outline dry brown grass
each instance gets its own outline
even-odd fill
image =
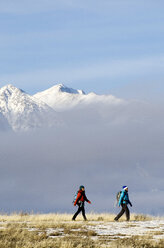
[[[3,230],[0,230],[0,248],[54,248],[70,248],[77,247],[81,248],[83,247],[90,248],[88,247],[98,248],[98,246],[88,237],[83,237],[80,233],[79,237],[74,238],[76,237],[70,235],[69,233],[69,237],[59,238],[50,238],[47,234],[46,232],[34,231],[30,231],[24,228],[24,227],[25,226],[12,224],[11,226]]]
[[[153,248],[155,247],[160,248],[164,247],[164,240],[157,243],[148,237],[137,237],[137,236],[129,238],[124,237],[120,238],[111,236],[100,236],[94,231],[87,229],[87,225],[97,225],[97,223],[104,223],[113,221],[114,215],[105,213],[101,214],[91,213],[87,215],[89,222],[84,222],[81,216],[79,216],[76,222],[71,221],[72,215],[70,214],[35,214],[21,213],[17,214],[15,213],[10,215],[5,214],[0,216],[0,248],[75,248],[73,247],[82,248],[95,248],[116,247],[121,248],[128,247],[126,248],[133,247],[137,248],[141,247],[148,248],[148,247]],[[139,215],[132,215],[131,218],[133,220],[141,220],[142,222],[153,218],[149,216]]]
[[[25,213],[22,212],[18,213],[13,213],[9,215],[6,214],[0,215],[0,223],[1,221],[16,222],[23,221],[28,222],[26,221],[35,222],[40,222],[38,221],[45,222],[62,222],[62,221],[66,222],[71,220],[73,215],[74,214],[70,214],[64,213],[66,214],[53,213],[45,214],[41,214]],[[116,215],[108,213],[91,213],[87,214],[88,221],[96,221],[111,222],[115,219],[114,218]],[[131,214],[131,221],[143,221],[152,220],[153,218],[152,216],[140,214]],[[80,214],[77,218],[77,221],[83,221],[83,218]],[[119,220],[121,221],[125,221],[125,216],[124,216]]]
[[[134,236],[130,238],[117,239],[117,240],[112,242],[110,246],[110,247],[115,248],[164,248],[164,240],[159,240],[158,242],[153,240],[151,236],[149,237],[150,236],[146,237]]]

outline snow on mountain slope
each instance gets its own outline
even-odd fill
[[[56,85],[42,92],[40,92],[32,96],[29,95],[23,91],[9,84],[9,85],[0,88],[0,130],[6,127],[11,127],[15,131],[21,131],[41,127],[48,127],[56,125],[63,123],[63,120],[61,123],[61,117],[66,123],[70,121],[74,123],[77,119],[83,121],[85,123],[88,118],[93,121],[95,118],[100,119],[103,121],[106,116],[103,111],[105,106],[109,109],[109,106],[119,106],[126,101],[124,101],[115,97],[111,95],[97,95],[94,93],[85,94],[82,90],[76,90],[65,86],[61,84]],[[58,114],[55,110],[63,113]],[[72,110],[66,113],[65,110]],[[110,117],[112,113],[110,109]],[[84,118],[81,120],[82,116]]]
[[[77,90],[69,88],[68,88],[62,84],[58,84],[44,91],[38,93],[34,95],[35,98],[44,102],[51,107],[56,110],[61,111],[73,108],[74,107],[91,104],[95,103],[114,104],[119,104],[123,102],[123,100],[117,98],[111,95],[98,95],[92,92],[88,94],[86,94],[81,90]]]
[[[27,94],[21,90],[11,85],[3,86],[0,90],[0,112],[7,120],[12,129],[16,131],[19,130],[27,130],[33,128],[52,125],[53,122],[55,118],[55,111],[49,107],[49,106],[42,102]]]

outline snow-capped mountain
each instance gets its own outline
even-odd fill
[[[52,125],[55,120],[55,111],[48,106],[47,104],[42,102],[27,94],[23,91],[11,85],[3,86],[0,90],[0,113],[5,117],[12,129],[16,131],[19,130],[27,130],[33,128]]]
[[[62,84],[58,84],[44,91],[38,93],[34,95],[36,99],[46,103],[48,105],[54,109],[58,111],[62,111],[73,108],[79,106],[85,105],[89,105],[94,103],[113,104],[119,104],[123,102],[123,100],[117,98],[112,95],[98,95],[92,92],[88,94],[85,94],[85,92],[81,90],[77,90],[70,88],[67,87]]]
[[[22,90],[17,88],[10,84],[1,88],[0,89],[0,130],[6,128],[11,128],[15,131],[20,131],[27,130],[40,127],[48,127],[62,124],[69,121],[74,122],[78,119],[80,119],[82,115],[84,123],[88,118],[93,119],[93,115],[100,116],[103,122],[104,115],[103,111],[104,107],[121,105],[125,101],[115,97],[111,95],[98,95],[92,92],[88,94],[81,90],[72,89],[67,87],[62,84],[56,85],[44,91],[38,93],[32,96],[26,93]],[[75,112],[76,111],[76,118],[75,116]],[[64,121],[61,120],[61,116],[62,118]],[[74,112],[69,110],[74,110]],[[64,113],[57,113],[62,112]]]

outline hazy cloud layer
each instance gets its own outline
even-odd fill
[[[1,211],[17,211],[21,210],[28,211],[32,210],[42,212],[56,211],[63,212],[63,211],[70,212],[75,210],[72,205],[72,198],[81,183],[85,185],[88,198],[92,201],[92,205],[87,207],[88,210],[117,212],[118,210],[114,208],[115,194],[122,186],[127,184],[129,187],[131,199],[133,203],[133,211],[155,214],[163,214],[164,205],[163,196],[164,187],[163,178],[164,170],[163,163],[164,157],[163,153],[164,147],[164,119],[162,115],[164,108],[159,106],[151,106],[144,103],[133,102],[120,106],[106,107],[98,105],[86,109],[76,110],[61,114],[61,116],[66,124],[55,129],[42,130],[20,134],[8,133],[1,133],[0,150],[1,163],[0,168],[0,184],[1,206]]]

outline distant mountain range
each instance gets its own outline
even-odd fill
[[[15,87],[10,84],[0,88],[0,130],[6,130],[11,129],[15,131],[24,131],[35,128],[44,127],[51,127],[57,125],[61,125],[62,121],[60,113],[63,113],[69,110],[75,109],[86,108],[94,104],[118,105],[124,102],[124,101],[115,97],[111,95],[98,95],[94,93],[85,94],[85,92],[81,90],[72,89],[67,87],[62,84],[58,84],[44,91],[38,93],[32,96],[28,94],[22,90]]]

